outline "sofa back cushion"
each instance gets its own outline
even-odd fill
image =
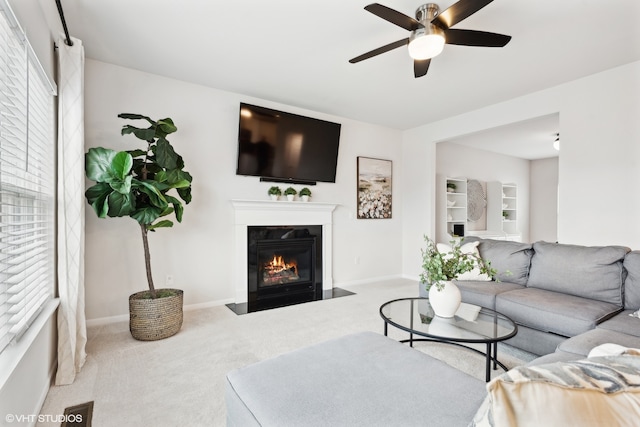
[[[542,289],[593,299],[614,304],[623,307],[623,283],[624,279],[623,262],[628,249],[620,246],[611,246],[593,247],[543,242],[537,242],[533,244],[534,252],[531,262],[531,267],[527,286]]]
[[[640,251],[633,251],[628,253],[625,257],[623,265],[627,274],[624,283],[624,305],[625,309],[631,309],[636,310],[640,309]]]
[[[514,283],[526,286],[529,273],[530,263],[533,251],[532,244],[509,241],[486,239],[481,239],[478,247],[480,255],[483,259],[490,262],[492,268],[496,269],[497,273],[494,279],[506,282]]]

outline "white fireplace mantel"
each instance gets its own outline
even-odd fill
[[[333,212],[338,204],[295,201],[243,200],[235,199],[230,201],[234,207],[235,219],[235,256],[234,283],[236,304],[248,302],[247,251],[247,226],[258,226],[309,225],[322,225],[323,292],[333,289],[332,268],[332,234]]]

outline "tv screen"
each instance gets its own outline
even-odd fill
[[[340,124],[248,104],[240,103],[238,144],[237,175],[258,176],[268,181],[288,181],[295,183],[335,182],[341,125]]]

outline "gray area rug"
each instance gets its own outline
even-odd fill
[[[224,399],[224,378],[227,371],[305,346],[348,334],[367,330],[383,334],[383,322],[378,312],[380,305],[392,299],[417,296],[417,285],[414,281],[399,279],[344,288],[357,294],[348,296],[286,307],[238,316],[225,306],[186,311],[182,329],[177,335],[161,341],[151,342],[136,341],[130,335],[127,321],[88,329],[87,362],[73,385],[52,387],[47,396],[41,414],[64,414],[64,408],[94,400],[93,423],[98,426],[148,425],[161,426],[226,426],[226,413]],[[480,379],[484,379],[485,358],[481,355],[455,346],[435,343],[416,343],[416,348]],[[508,368],[525,363],[533,356],[508,346],[499,345],[499,358]],[[408,334],[390,327],[389,336],[395,339],[406,339]],[[493,375],[499,375],[503,370],[496,370]],[[39,426],[54,425],[40,422]]]

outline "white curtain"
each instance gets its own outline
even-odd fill
[[[55,381],[56,385],[71,384],[85,362],[86,357],[85,346],[87,341],[85,311],[84,272],[84,189],[85,185],[84,176],[84,49],[80,40],[72,38],[73,46],[68,46],[62,38],[58,42],[58,196],[58,286],[60,301],[58,312],[58,367]]]

